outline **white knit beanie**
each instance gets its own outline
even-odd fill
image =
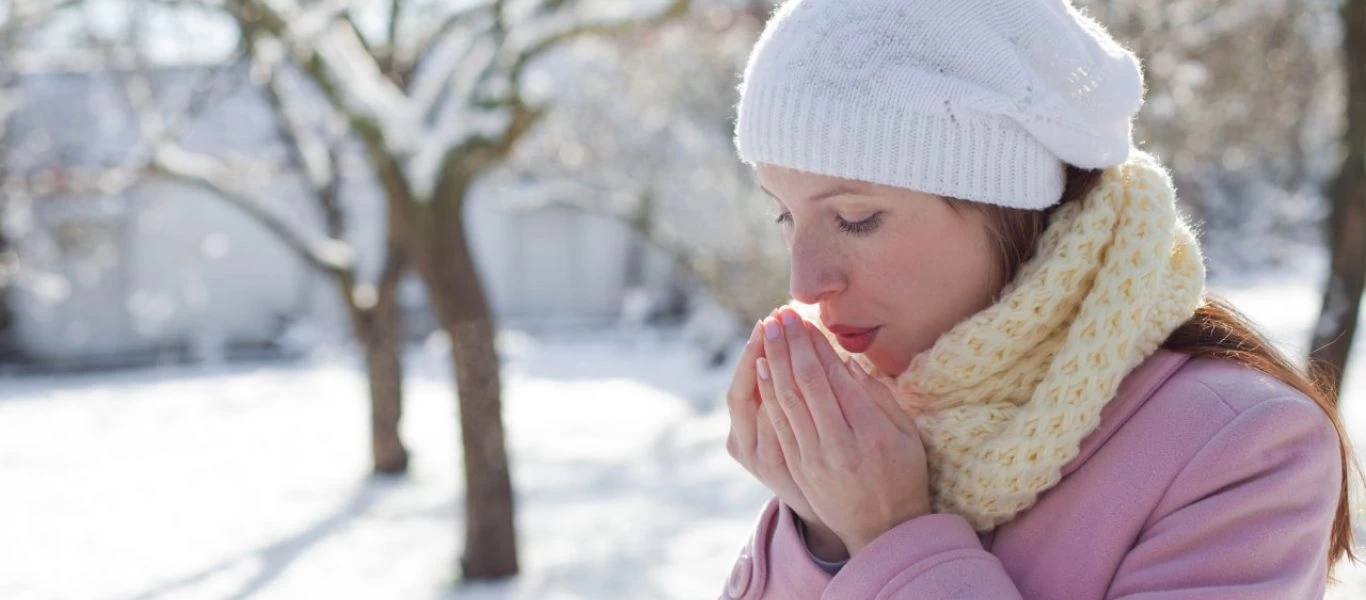
[[[741,87],[735,141],[741,159],[748,164],[766,163],[811,173],[902,187],[942,196],[1025,209],[1044,209],[1058,202],[1064,185],[1063,162],[1091,170],[1124,163],[1131,147],[1131,120],[1143,102],[1143,77],[1139,61],[1103,29],[1064,0],[789,0],[776,11],[752,51]]]

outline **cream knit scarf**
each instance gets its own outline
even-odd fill
[[[1031,506],[1040,494],[1060,482],[1061,468],[1078,454],[1080,441],[1098,426],[1100,413],[1126,375],[1155,350],[1202,303],[1205,275],[1200,250],[1189,226],[1179,217],[1171,179],[1156,159],[1135,149],[1126,163],[1106,170],[1098,187],[1087,198],[1058,209],[1039,242],[1036,256],[1025,264],[995,304],[956,325],[894,379],[874,370],[874,375],[894,383],[900,405],[914,416],[927,451],[934,511],[961,514],[979,531],[990,530]],[[800,311],[815,318],[817,307],[794,304]],[[859,354],[856,359],[873,370],[867,359]]]

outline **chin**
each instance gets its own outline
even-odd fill
[[[873,347],[869,352],[862,353],[864,356],[876,366],[878,370],[887,375],[894,376],[900,373],[908,362],[896,360],[895,358],[887,356]]]
[[[900,348],[890,340],[878,339],[876,343],[865,352],[864,356],[869,360],[884,374],[895,377],[904,372],[910,365],[913,358],[928,347],[922,349],[910,348],[910,351]]]

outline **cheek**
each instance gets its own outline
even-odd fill
[[[985,234],[972,228],[963,227],[955,229],[942,228],[943,234],[935,236],[908,234],[889,238],[889,243],[881,244],[867,255],[864,263],[868,268],[864,278],[867,288],[899,314],[917,315],[913,320],[930,327],[947,327],[985,307],[998,291],[995,258]]]
[[[951,290],[957,302],[967,304],[962,309],[974,311],[981,308],[987,300],[994,296],[998,287],[997,283],[999,266],[989,238],[984,231],[965,227],[939,244],[939,252],[933,263],[942,284],[946,290]]]

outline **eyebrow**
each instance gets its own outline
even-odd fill
[[[832,197],[844,195],[865,195],[867,193],[849,184],[839,184],[834,187],[816,194],[807,199],[810,202],[818,202]],[[760,187],[763,192],[775,200],[779,200],[774,194],[761,184]]]

